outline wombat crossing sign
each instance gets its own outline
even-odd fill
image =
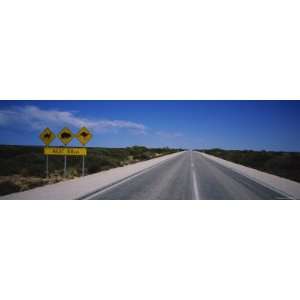
[[[62,129],[58,135],[58,137],[64,145],[65,145],[69,144],[72,140],[73,138],[73,134],[70,129],[65,127],[65,128]]]

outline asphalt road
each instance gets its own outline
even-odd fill
[[[160,164],[135,176],[131,177],[98,192],[90,197],[90,199],[163,199],[286,199],[285,196],[246,177],[205,157],[198,152],[187,151],[178,156]]]

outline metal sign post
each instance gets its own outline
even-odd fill
[[[48,145],[54,140],[56,136],[49,128],[45,128],[41,133],[39,137],[46,146],[50,146]],[[49,162],[48,155],[46,155],[46,177],[48,180],[49,176]]]
[[[65,154],[64,159],[64,177],[66,177],[66,173],[67,163],[67,157]]]
[[[88,155],[87,154],[87,148],[85,148],[79,147],[81,148],[75,147],[45,147],[44,150],[44,155],[48,156],[49,155],[60,156],[64,156],[64,177],[66,177],[67,173],[67,156],[83,156],[83,173],[84,171],[84,161],[85,163],[84,156]]]
[[[83,156],[82,159],[82,176],[84,176],[85,160],[85,156]]]
[[[76,135],[76,137],[83,146],[85,146],[85,144],[89,142],[92,137],[92,135],[89,130],[85,127],[82,127],[78,132]],[[82,162],[82,176],[84,176],[85,172],[84,167],[85,169],[85,158],[83,155]]]
[[[59,132],[58,137],[65,146],[71,142],[73,138],[73,134],[70,129],[65,127]],[[64,159],[64,177],[66,177],[67,173],[67,158],[65,154]]]
[[[49,166],[48,155],[46,155],[46,176],[47,180],[49,177]]]

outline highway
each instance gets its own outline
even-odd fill
[[[286,196],[247,177],[233,170],[207,158],[198,152],[186,151],[179,155],[154,166],[136,175],[132,176],[99,191],[89,196],[89,199],[164,199],[217,199],[287,199]]]

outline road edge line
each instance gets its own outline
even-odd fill
[[[125,182],[145,173],[158,166],[168,161],[176,158],[177,156],[173,157],[171,157],[154,165],[146,168],[146,169],[141,170],[128,176],[118,180],[112,183],[95,190],[91,192],[77,198],[74,200],[96,200],[91,198],[94,196],[94,197],[98,194],[104,193],[105,191],[113,188]],[[184,151],[180,153],[180,154],[184,153]]]
[[[228,168],[233,171],[239,174],[244,176],[249,179],[261,185],[278,193],[280,193],[286,196],[289,199],[283,199],[286,200],[298,200],[292,196],[284,191],[283,191],[264,182],[250,175],[244,173],[230,166],[226,166],[221,163],[221,162],[211,159],[208,154],[204,153],[205,154],[207,154],[203,156],[209,159],[210,159],[216,163]],[[233,162],[222,159],[225,161],[233,163]],[[203,153],[201,152],[197,152],[202,155]],[[259,171],[259,170],[253,168],[254,170]],[[278,199],[270,199],[273,200],[280,200]],[[240,165],[244,167],[246,166],[242,165]],[[274,174],[269,174],[271,175],[273,175]],[[217,156],[216,158],[218,158]],[[219,159],[221,159],[220,157]],[[238,163],[237,165],[239,165]],[[268,174],[270,173],[266,173]]]

